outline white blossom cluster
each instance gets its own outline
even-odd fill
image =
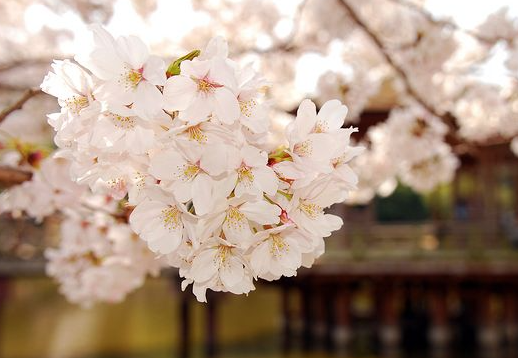
[[[45,251],[45,255],[48,260],[46,270],[48,275],[55,278],[60,284],[60,291],[70,302],[80,304],[85,307],[89,307],[99,301],[115,303],[123,300],[128,293],[143,285],[147,275],[158,276],[163,263],[156,258],[138,238],[127,224],[114,222],[108,217],[97,216],[88,220],[82,220],[70,217],[61,223],[61,241],[58,248],[50,248]]]
[[[418,192],[429,192],[439,184],[448,182],[452,180],[455,172],[460,163],[456,156],[452,152],[450,146],[444,142],[448,128],[440,119],[430,114],[419,106],[409,106],[402,108],[396,108],[392,110],[387,120],[369,129],[367,136],[370,146],[369,150],[353,163],[353,169],[358,172],[362,180],[357,191],[352,193],[347,201],[351,203],[365,203],[371,200],[374,195],[378,194],[384,196],[391,194],[397,185],[397,179]]]
[[[159,258],[165,257],[169,265],[179,268],[184,288],[191,283],[197,299],[204,302],[206,290],[246,293],[254,289],[253,280],[260,278],[271,280],[294,275],[300,266],[309,267],[324,250],[324,238],[342,226],[340,217],[324,213],[324,209],[345,199],[348,191],[355,188],[358,179],[348,163],[364,149],[348,144],[354,128],[342,128],[348,109],[337,100],[325,102],[318,113],[315,104],[308,100],[303,101],[294,120],[286,129],[285,142],[270,152],[269,113],[263,99],[267,83],[251,66],[241,67],[228,58],[227,43],[221,38],[214,38],[201,53],[194,51],[166,67],[161,59],[150,54],[142,41],[134,36],[114,38],[100,26],[92,26],[91,41],[75,58],[78,64],[68,60],[55,61],[41,88],[58,99],[62,112],[49,115],[49,122],[56,131],[55,141],[60,149],[57,155],[71,161],[70,173],[75,182],[88,185],[95,194],[110,194],[115,199],[126,198],[134,209],[129,218],[131,228]],[[62,254],[49,255],[57,266],[64,262],[56,259]],[[58,275],[59,269],[54,267],[52,273]]]
[[[115,219],[111,214],[116,213],[118,202],[103,195],[94,195],[88,188],[72,181],[69,174],[70,162],[62,158],[48,158],[43,160],[39,170],[35,170],[31,179],[2,193],[0,197],[0,213],[9,212],[15,216],[26,215],[39,221],[52,215],[61,215],[59,236],[60,242],[58,248],[47,248],[44,253],[48,261],[46,268],[47,274],[55,279],[60,285],[60,291],[71,302],[87,307],[98,301],[119,302],[129,293],[141,286],[148,275],[156,276],[164,265],[163,260],[158,259],[133,232],[128,224]]]

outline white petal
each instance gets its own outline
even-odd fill
[[[150,56],[144,65],[142,76],[143,74],[143,79],[149,82],[154,85],[158,85],[163,86],[166,81],[166,73],[165,64],[163,60],[157,56]]]
[[[194,179],[192,188],[193,204],[197,215],[205,215],[212,209],[213,205],[213,181],[208,175],[201,173]]]
[[[247,202],[240,206],[240,211],[246,215],[250,220],[263,225],[270,224],[276,224],[280,221],[279,217],[281,213],[281,209],[277,206],[269,203],[264,200],[262,200],[255,202]]]
[[[141,81],[137,87],[136,92],[135,102],[133,104],[132,108],[137,115],[143,119],[150,120],[157,115],[162,108],[163,102],[163,98],[162,94],[158,88],[154,85],[146,81]]]
[[[269,195],[273,195],[277,192],[278,188],[279,181],[277,176],[273,170],[269,167],[265,166],[265,167],[254,168],[252,171],[254,176],[254,183],[263,191]]]
[[[324,103],[319,112],[317,116],[317,119],[319,122],[326,123],[328,130],[336,130],[342,127],[343,124],[348,111],[348,108],[344,105],[338,100],[331,100]]]
[[[215,256],[217,252],[215,249],[209,249],[203,251],[198,255],[194,259],[190,271],[190,276],[197,282],[203,282],[208,280],[212,277],[217,273],[218,267],[215,263]]]
[[[226,260],[228,260],[227,264],[224,268],[220,270],[220,277],[222,282],[225,287],[230,288],[236,285],[242,281],[244,276],[244,269],[243,265],[239,259],[232,256]]]
[[[186,161],[181,154],[177,151],[173,149],[170,149],[159,153],[151,158],[149,172],[156,178],[162,180],[174,180],[179,178],[181,169],[186,163]]]
[[[240,108],[239,103],[236,96],[232,92],[226,88],[217,88],[214,93],[214,112],[218,119],[222,122],[226,124],[231,124],[240,117],[241,112]]]
[[[169,111],[184,110],[189,107],[197,92],[197,86],[195,82],[188,77],[180,75],[170,77],[166,82],[163,90],[164,104],[164,109]]]
[[[133,36],[121,36],[116,41],[116,48],[117,52],[122,60],[126,63],[130,65],[132,69],[137,70],[141,68],[149,57],[149,51],[147,47],[139,37]]]

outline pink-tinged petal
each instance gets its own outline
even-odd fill
[[[129,65],[132,69],[137,70],[141,68],[147,60],[149,56],[149,51],[147,47],[139,37],[133,36],[121,36],[116,41],[116,50],[122,60]]]
[[[135,114],[142,118],[147,120],[151,120],[161,111],[163,104],[163,99],[162,94],[158,88],[154,85],[145,81],[141,81],[137,87],[136,92],[135,100],[132,106],[133,111],[134,110]]]
[[[166,72],[165,65],[164,61],[160,58],[156,56],[150,56],[144,65],[143,70],[143,79],[149,82],[154,85],[158,85],[163,86],[166,81]]]
[[[180,174],[181,169],[186,163],[186,162],[182,155],[175,150],[171,149],[159,153],[151,158],[150,163],[150,167],[149,171],[151,175],[158,179],[163,180],[174,180],[180,178]]]
[[[197,255],[194,259],[191,267],[190,274],[194,281],[199,282],[203,282],[208,280],[214,276],[217,272],[219,267],[216,263],[216,256],[217,252],[216,249],[209,249],[203,251]]]
[[[293,131],[290,136],[290,142],[298,142],[304,140],[307,135],[312,131],[316,123],[316,107],[314,103],[309,99],[305,99],[300,105],[297,111],[297,115],[295,120],[293,124]]]
[[[324,103],[319,112],[317,116],[317,123],[325,124],[322,129],[325,131],[334,130],[341,128],[343,124],[348,111],[348,108],[344,105],[338,100],[331,100]]]
[[[193,80],[188,77],[178,75],[180,76],[172,76],[166,81],[163,92],[164,102],[164,109],[169,111],[184,110],[190,106],[194,99],[197,93],[197,85]]]
[[[241,150],[242,155],[244,163],[248,166],[255,167],[264,166],[268,163],[268,158],[265,152],[261,151],[257,148],[249,145],[245,145]]]
[[[219,231],[223,222],[224,222],[226,214],[225,212],[221,212],[216,215],[212,215],[209,217],[201,220],[199,227],[200,229],[199,234],[199,238],[202,240],[206,239],[213,235],[219,235]]]
[[[126,139],[124,144],[122,142],[121,152],[125,151],[130,153],[139,154],[143,154],[147,152],[155,143],[155,138],[154,131],[137,125],[133,130],[131,130],[125,134]]]
[[[259,244],[254,250],[251,255],[250,262],[252,269],[256,275],[260,275],[268,271],[270,264],[270,253],[269,244],[267,241]]]
[[[180,66],[181,71],[179,75],[188,77],[188,78],[192,76],[198,79],[201,79],[205,77],[209,74],[211,63],[210,61],[201,61],[196,60],[192,61],[183,61]]]
[[[288,179],[294,179],[292,180],[303,178],[306,174],[297,164],[291,161],[285,161],[276,164],[272,167],[276,173],[278,173],[280,177]]]
[[[228,64],[225,58],[216,58],[211,61],[210,75],[209,76],[212,81],[225,86],[232,91],[237,91],[237,84],[235,72],[234,68]]]
[[[192,191],[193,181],[184,182],[182,181],[177,181],[172,184],[172,188],[175,199],[182,203],[186,203],[188,201],[192,199]]]
[[[226,288],[230,288],[236,285],[242,281],[244,277],[244,269],[243,265],[239,259],[233,256],[227,258],[227,262],[225,266],[220,270],[220,277],[223,284]]]
[[[194,179],[192,188],[193,202],[194,207],[197,215],[205,215],[212,209],[213,205],[213,181],[208,175],[201,173]]]
[[[358,177],[356,173],[352,170],[348,164],[343,164],[336,168],[336,173],[338,177],[348,185],[352,190],[358,183]]]
[[[239,118],[241,114],[239,103],[236,96],[232,92],[226,88],[221,88],[215,89],[214,96],[214,113],[221,122],[227,124],[231,124]]]
[[[199,57],[200,60],[206,60],[215,57],[228,58],[228,43],[222,36],[218,36],[211,39],[204,50]]]
[[[252,171],[254,175],[254,182],[264,192],[269,195],[273,195],[277,192],[278,188],[279,180],[277,176],[273,170],[269,167],[264,167],[254,168]]]
[[[223,144],[209,144],[204,147],[204,151],[201,157],[200,163],[200,167],[208,173],[213,176],[218,176],[229,169],[228,161],[229,163],[229,156],[233,151],[234,148]]]
[[[212,98],[207,98],[201,94],[195,94],[194,99],[187,109],[180,113],[180,119],[189,122],[190,125],[195,125],[199,123],[207,120],[209,115],[212,113]]]
[[[240,206],[240,211],[245,214],[247,218],[259,224],[265,225],[270,224],[277,224],[280,220],[281,209],[277,206],[269,203],[264,200],[261,200],[256,202],[247,202]]]
[[[148,245],[149,249],[157,253],[164,254],[169,254],[173,252],[178,248],[181,243],[182,237],[182,231],[180,227],[178,230],[169,231],[162,237],[155,239],[157,240],[152,240],[148,241]]]
[[[88,69],[97,77],[103,80],[109,80],[119,75],[124,64],[115,49],[115,40],[102,26],[95,24],[90,26],[91,33],[90,44],[84,47],[86,50],[77,54],[74,59],[80,64]]]
[[[338,230],[342,227],[343,223],[343,219],[338,216],[330,214],[325,214],[324,217],[326,224],[326,229],[330,231],[330,232]],[[331,234],[327,235],[323,235],[321,236],[326,237],[330,235]]]

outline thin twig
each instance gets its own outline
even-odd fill
[[[26,102],[33,97],[37,95],[42,93],[41,89],[31,88],[26,90],[18,100],[2,110],[0,113],[0,123],[10,114],[15,111],[21,109],[25,103]]]
[[[23,170],[16,168],[4,166],[0,166],[0,183],[3,186],[11,186],[20,184],[31,179],[32,177],[32,173],[28,171]]]
[[[407,8],[415,12],[419,13],[429,22],[435,25],[443,27],[447,27],[457,31],[462,32],[487,45],[491,46],[495,45],[498,41],[502,40],[508,43],[512,42],[512,39],[504,38],[500,37],[492,38],[484,37],[479,33],[475,31],[468,29],[460,27],[457,23],[444,19],[438,19],[430,12],[414,3],[412,3],[406,0],[388,0],[394,3]]]

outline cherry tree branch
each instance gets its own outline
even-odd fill
[[[0,183],[4,186],[11,186],[20,184],[31,179],[32,177],[32,173],[28,171],[23,170],[16,168],[5,166],[0,166]]]
[[[438,113],[433,106],[428,103],[415,89],[411,83],[407,74],[401,65],[397,63],[390,53],[389,53],[380,39],[359,16],[353,8],[353,7],[348,4],[347,0],[340,0],[340,2],[350,16],[350,17],[355,24],[364,31],[364,32],[376,46],[384,59],[393,69],[396,73],[398,77],[402,80],[406,93],[410,96],[426,110],[430,113],[440,118],[450,127],[455,127],[455,120],[451,115],[447,114],[443,115]]]
[[[0,72],[5,72],[22,67],[31,66],[45,65],[48,66],[53,60],[54,59],[50,57],[48,58],[31,58],[15,60],[10,62],[0,63]]]
[[[8,115],[17,110],[21,109],[26,102],[33,97],[37,95],[42,93],[41,89],[31,88],[25,91],[20,98],[10,105],[3,109],[0,113],[0,123],[4,120],[5,120]]]
[[[460,27],[457,23],[444,19],[438,19],[431,13],[422,7],[418,6],[418,5],[407,0],[388,0],[393,3],[407,8],[415,12],[419,13],[429,22],[435,25],[443,27],[447,27],[454,30],[464,33],[481,42],[487,45],[491,46],[495,45],[498,41],[502,40],[508,43],[512,42],[512,39],[504,38],[496,37],[498,38],[491,38],[485,37],[476,31],[475,31]]]

